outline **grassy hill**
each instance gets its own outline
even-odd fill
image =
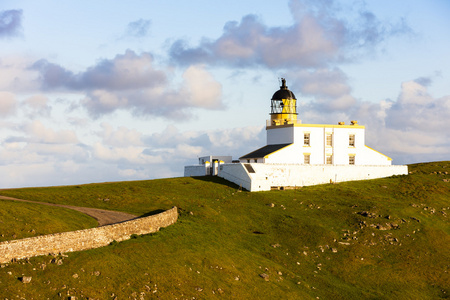
[[[180,217],[177,223],[155,234],[136,237],[128,241],[93,250],[72,253],[59,257],[46,256],[2,265],[0,272],[0,295],[5,298],[46,299],[66,299],[70,296],[93,299],[194,299],[435,299],[448,298],[450,294],[450,176],[450,162],[436,162],[410,165],[410,175],[366,181],[321,185],[294,190],[251,193],[238,190],[236,186],[215,177],[184,178],[60,187],[1,190],[0,194],[17,198],[124,211],[139,215],[176,206],[180,209]],[[1,228],[21,225],[9,218],[4,218]],[[32,282],[25,284],[17,279],[23,276],[32,276]]]
[[[98,225],[96,220],[82,213],[65,208],[44,206],[39,204],[0,200],[0,242],[8,240],[12,240],[52,233],[56,233],[94,227]]]

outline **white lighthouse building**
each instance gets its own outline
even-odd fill
[[[347,125],[341,121],[337,125],[319,124],[302,124],[301,120],[297,118],[296,99],[294,93],[289,90],[283,77],[281,88],[272,96],[270,118],[266,123],[267,139],[267,145],[239,158],[239,163],[231,163],[231,157],[211,156],[200,158],[198,166],[185,166],[185,176],[217,175],[235,183],[250,191],[259,191],[289,188],[326,183],[379,178],[408,173],[407,166],[397,166],[391,165],[392,159],[381,153],[365,145],[365,127],[360,125],[356,121],[352,121]]]

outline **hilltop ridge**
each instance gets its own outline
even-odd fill
[[[155,234],[136,237],[128,241],[97,249],[73,253],[56,258],[61,264],[52,263],[54,257],[40,257],[3,265],[0,270],[1,296],[31,299],[76,297],[95,299],[159,298],[164,299],[221,298],[246,299],[254,298],[315,299],[444,299],[450,296],[450,229],[448,216],[450,208],[450,161],[409,165],[410,175],[381,179],[306,187],[295,190],[249,193],[217,177],[179,178],[60,187],[1,190],[0,195],[39,201],[115,210],[140,215],[177,206],[180,212],[179,222]],[[28,231],[27,222],[16,210],[17,214],[13,229],[16,234],[23,229]],[[3,236],[11,239],[12,232],[4,222]],[[31,283],[24,284],[18,279],[24,275],[32,277]],[[39,233],[43,234],[48,228],[41,224]]]

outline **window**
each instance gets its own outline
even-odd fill
[[[332,164],[332,155],[327,155],[326,158],[326,164]]]
[[[332,135],[331,133],[327,133],[326,136],[326,146],[332,147]]]
[[[257,159],[254,159],[254,162],[257,163]]]
[[[355,155],[350,155],[349,158],[349,163],[350,165],[354,165],[355,163]]]
[[[349,146],[351,147],[355,147],[355,134],[350,134],[349,137]]]
[[[310,154],[304,154],[304,164],[310,164]]]
[[[304,133],[304,145],[306,146],[310,146],[310,133]]]

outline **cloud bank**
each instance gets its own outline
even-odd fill
[[[240,22],[230,21],[224,26],[222,35],[216,39],[202,39],[198,46],[191,47],[186,40],[180,39],[173,43],[170,49],[170,55],[173,61],[183,65],[203,63],[243,68],[260,66],[270,68],[322,68],[335,63],[342,63],[352,60],[362,53],[368,53],[389,37],[410,32],[410,28],[401,20],[395,24],[382,22],[372,13],[362,8],[357,11],[349,11],[350,16],[338,16],[335,12],[341,9],[332,1],[291,1],[291,12],[295,22],[289,26],[270,27],[265,25],[262,20],[255,15],[245,15]]]
[[[5,10],[0,12],[0,38],[9,38],[19,36],[22,34],[22,16],[23,14],[22,10]]]
[[[136,54],[133,50],[128,50],[123,54],[117,55],[114,59],[103,59],[95,65],[82,72],[75,73],[61,66],[45,60],[39,60],[32,65],[31,70],[38,72],[41,90],[49,92],[55,91],[81,93],[85,93],[85,97],[80,103],[94,119],[118,110],[127,110],[138,116],[146,116],[150,115],[172,119],[188,119],[191,115],[190,109],[196,108],[207,109],[223,109],[224,105],[222,101],[222,87],[206,69],[204,65],[193,65],[188,67],[182,75],[182,83],[174,87],[172,82],[168,78],[174,75],[169,71],[155,68],[152,55],[148,53]]]

